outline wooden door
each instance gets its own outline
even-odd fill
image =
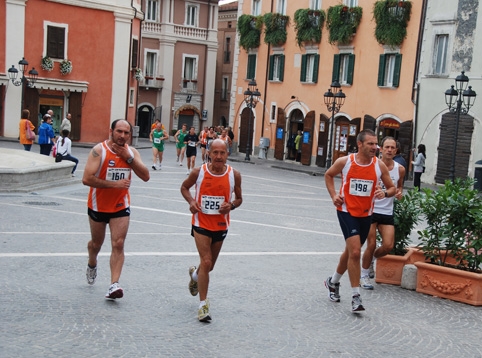
[[[336,124],[334,137],[333,162],[335,161],[340,157],[347,156],[349,147],[348,144],[349,129],[349,124],[344,121],[340,123],[338,121]]]
[[[318,136],[318,141],[316,161],[316,165],[320,167],[326,167],[327,148],[329,128],[329,119],[325,114],[320,114],[320,122]]]
[[[302,139],[301,152],[301,164],[306,165],[311,165],[311,158],[313,143],[314,128],[315,118],[315,112],[310,110],[307,114],[304,120],[303,135]]]
[[[253,119],[253,114],[251,109],[246,107],[247,108],[244,108],[241,114],[241,118],[239,134],[239,138],[238,151],[242,153],[246,153],[247,146],[248,140],[248,126],[251,127],[251,132],[252,130],[252,124],[249,124],[250,120],[252,123]],[[251,154],[252,148],[250,145],[250,153],[248,154]]]
[[[286,124],[285,113],[283,109],[278,107],[277,114],[276,134],[275,145],[274,158],[280,160],[284,160],[285,144],[285,126]]]

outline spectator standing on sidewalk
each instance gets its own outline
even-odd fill
[[[26,151],[30,151],[33,143],[33,140],[27,138],[27,128],[28,126],[32,132],[35,128],[35,127],[29,119],[30,113],[31,112],[27,109],[23,109],[22,112],[21,120],[19,122],[19,142],[24,146],[24,150]]]
[[[424,144],[419,144],[417,148],[418,153],[414,162],[413,160],[412,162],[414,174],[414,187],[418,188],[419,192],[420,191],[421,183],[421,176],[425,171],[426,149]]]
[[[40,154],[49,156],[52,149],[53,144],[55,144],[55,136],[54,131],[52,125],[52,119],[51,115],[47,113],[43,117],[43,121],[39,127],[38,132],[38,143],[40,146]]]
[[[69,113],[68,112],[66,116],[63,120],[60,126],[60,133],[61,133],[65,130],[67,130],[70,134],[71,130],[71,114]]]
[[[372,130],[363,130],[358,134],[357,139],[358,152],[344,157],[338,158],[335,162],[325,173],[325,184],[333,203],[337,209],[337,215],[345,240],[345,249],[340,257],[338,265],[333,275],[326,279],[325,286],[328,290],[329,299],[334,302],[340,302],[339,290],[341,277],[347,270],[352,289],[352,312],[364,311],[360,294],[360,262],[361,248],[366,240],[370,228],[374,197],[380,198],[395,196],[396,190],[385,164],[376,158],[377,146],[377,136]],[[342,183],[338,194],[335,189],[334,177],[341,174]],[[383,190],[377,184],[381,179],[387,190]]]
[[[394,197],[378,199],[375,199],[371,225],[367,240],[367,246],[362,258],[362,266],[361,271],[360,286],[365,289],[375,289],[370,279],[375,277],[374,268],[373,268],[375,259],[385,256],[392,250],[395,238],[394,218],[393,211],[395,198],[399,200],[402,198],[403,185],[405,173],[405,168],[394,160],[394,156],[397,151],[396,142],[393,137],[385,137],[382,141],[381,149],[382,159],[383,163],[387,166],[391,180],[396,187],[396,193]],[[377,228],[382,240],[382,245],[376,249],[376,234]],[[381,184],[381,189],[386,190],[385,186]]]
[[[112,252],[110,257],[111,283],[105,297],[107,299],[123,298],[123,290],[118,283],[124,263],[124,244],[129,226],[130,206],[130,198],[129,189],[131,182],[131,170],[143,181],[148,182],[150,177],[149,170],[144,164],[138,151],[134,148],[127,145],[132,135],[132,126],[127,120],[119,119],[111,123],[109,139],[94,146],[88,156],[83,177],[83,184],[90,187],[88,199],[88,211],[91,234],[91,239],[88,244],[88,263],[86,274],[88,284],[94,284],[97,276],[97,257],[104,242],[106,231],[106,225],[110,227]]]
[[[189,204],[189,208],[192,214],[192,225],[191,234],[194,238],[201,262],[198,267],[193,266],[189,268],[190,281],[189,289],[192,296],[199,294],[200,303],[198,311],[198,320],[204,322],[211,321],[208,296],[209,274],[213,269],[228,231],[230,222],[230,212],[242,204],[241,174],[226,163],[228,155],[228,148],[222,140],[214,139],[210,147],[210,162],[192,170],[189,176],[181,185],[181,194]],[[195,185],[196,191],[193,199],[189,189]]]

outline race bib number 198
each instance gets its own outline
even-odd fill
[[[350,195],[366,197],[370,196],[371,194],[372,189],[373,185],[373,181],[369,180],[360,179],[352,178],[350,181],[350,186],[349,193]]]
[[[221,205],[224,201],[224,196],[208,196],[204,195],[201,199],[201,203],[202,211],[204,214],[211,215],[215,215],[219,214],[219,210]]]

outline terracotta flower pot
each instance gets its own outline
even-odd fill
[[[416,291],[418,292],[469,304],[476,306],[482,306],[482,274],[470,272],[453,268],[441,266],[419,261],[414,263],[417,268],[417,284]]]
[[[420,261],[422,262],[426,262],[426,260],[423,251],[420,249],[415,247],[411,247],[410,250],[412,251],[412,255],[410,257],[409,264],[413,264]],[[457,264],[457,260],[456,259],[453,255],[449,254],[448,253],[446,260],[444,261],[448,264],[456,265]],[[441,250],[441,255],[445,257],[446,250]]]
[[[383,283],[395,285],[400,285],[404,266],[409,263],[413,250],[410,248],[404,256],[392,255],[387,255],[377,259],[376,264],[376,271],[375,282],[379,283]]]

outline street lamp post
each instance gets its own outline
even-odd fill
[[[340,82],[335,81],[331,84],[331,88],[324,94],[324,102],[327,107],[327,110],[332,113],[331,119],[330,132],[330,143],[328,147],[328,153],[326,163],[326,168],[331,167],[332,163],[333,132],[335,122],[334,118],[335,114],[339,112],[344,103],[346,95],[342,92]]]
[[[247,106],[250,110],[248,122],[248,131],[245,160],[250,162],[251,140],[252,142],[251,134],[252,136],[251,123],[253,115],[253,110],[258,102],[261,94],[258,90],[256,81],[253,78],[248,85],[248,89],[244,93],[244,100]]]
[[[474,103],[476,96],[476,92],[472,90],[472,86],[468,86],[469,79],[462,70],[461,74],[456,77],[455,81],[456,85],[452,85],[451,88],[445,91],[445,100],[450,112],[456,114],[456,118],[452,156],[450,171],[450,179],[453,183],[455,179],[455,170],[456,152],[458,137],[459,122],[461,113],[467,114]]]
[[[18,63],[19,67],[18,71],[13,64],[8,70],[8,74],[9,78],[16,87],[22,85],[21,108],[22,111],[24,108],[24,99],[25,85],[31,88],[33,88],[36,81],[38,77],[38,72],[33,68],[28,72],[29,78],[25,77],[25,74],[28,68],[28,61],[23,58]],[[21,73],[21,79],[17,80],[19,69]]]

